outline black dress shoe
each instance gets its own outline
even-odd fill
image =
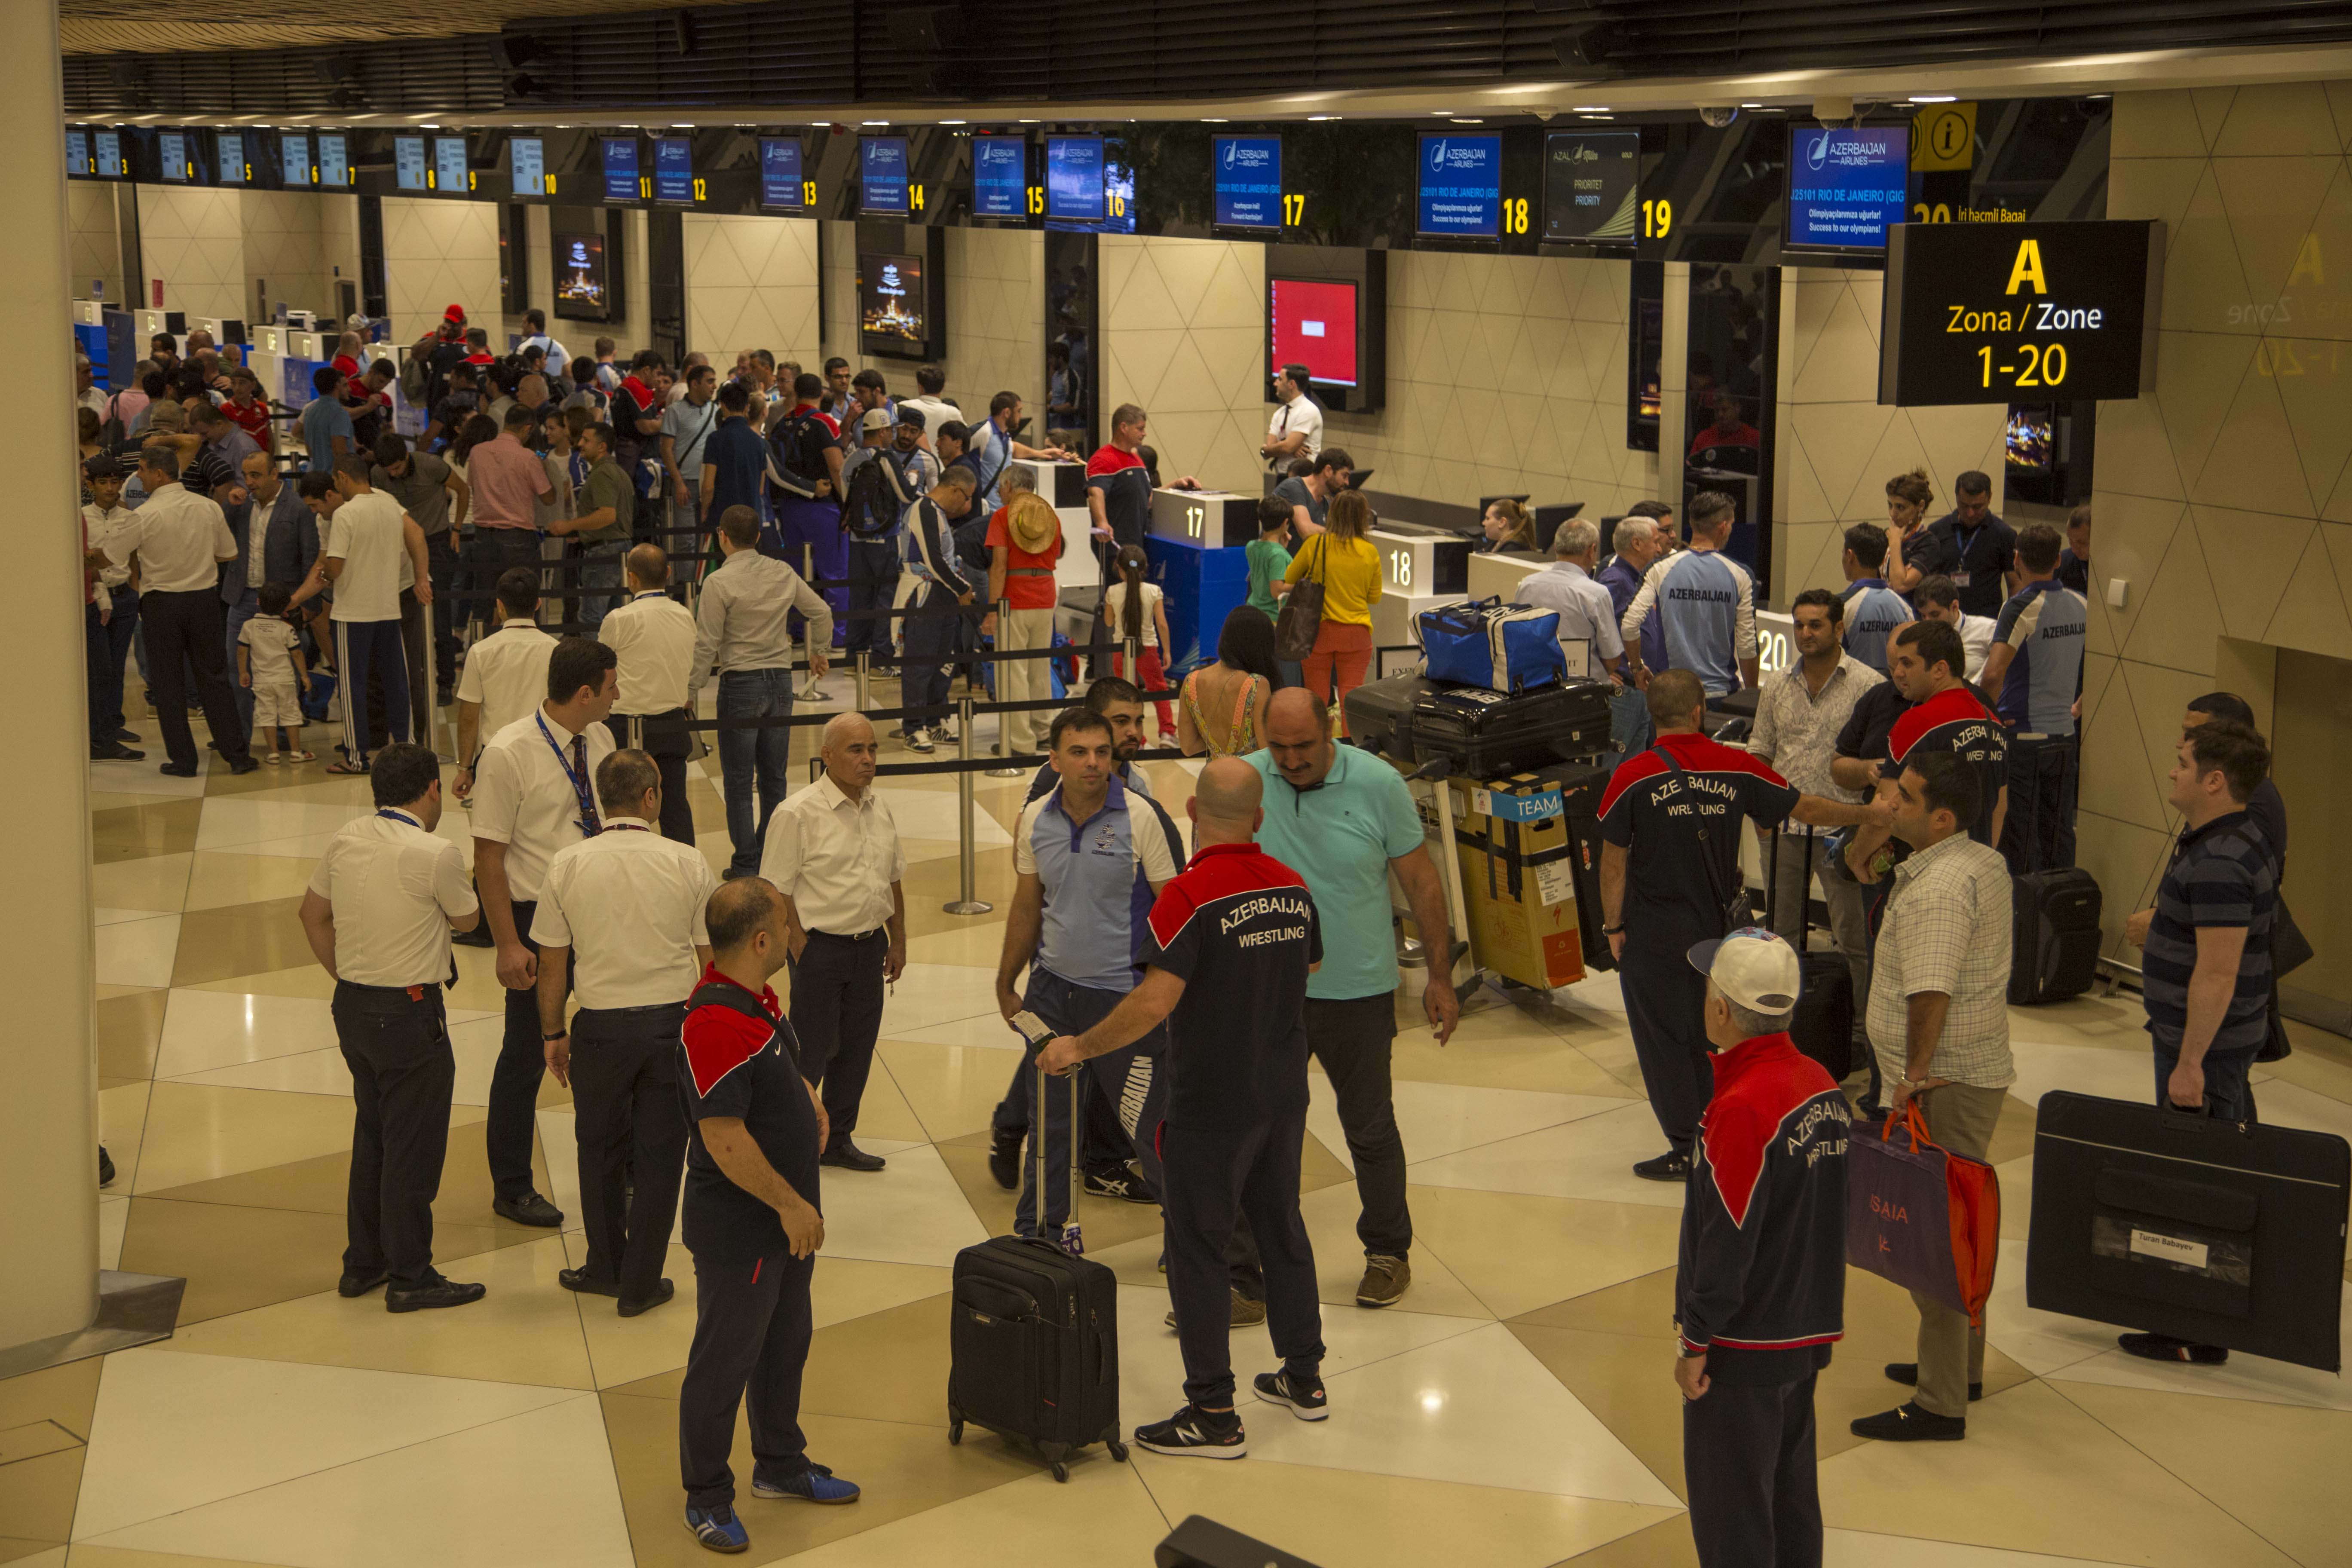
[[[346,1299],[356,1299],[388,1282],[388,1274],[384,1269],[366,1272],[346,1270],[340,1278],[337,1288],[338,1294]]]
[[[495,1197],[493,1205],[494,1213],[514,1223],[536,1227],[551,1228],[562,1226],[564,1215],[552,1204],[534,1191],[517,1198]]]
[[[116,740],[92,743],[90,750],[90,760],[143,761],[146,755],[145,752],[127,747]]]
[[[1916,1387],[1918,1366],[1915,1363],[1887,1363],[1884,1369],[1885,1375],[1890,1380],[1903,1385]],[[1972,1382],[1969,1384],[1968,1396],[1970,1402],[1979,1401],[1983,1396],[1983,1385],[1981,1382]]]
[[[887,1162],[883,1157],[868,1153],[857,1148],[854,1143],[845,1140],[831,1146],[821,1155],[821,1164],[856,1171],[871,1173],[886,1169]]]
[[[1941,1415],[1924,1410],[1915,1400],[1894,1410],[1853,1420],[1850,1429],[1855,1436],[1889,1442],[1954,1441],[1964,1439],[1966,1433],[1966,1418]]]
[[[260,765],[259,762],[249,755],[231,760],[229,767],[231,774],[239,776],[257,771]]]
[[[99,1184],[101,1188],[110,1185],[117,1177],[117,1170],[107,1149],[101,1143],[98,1152]]]
[[[559,1271],[559,1282],[565,1289],[576,1292],[617,1297],[620,1291],[616,1283],[598,1279],[588,1273],[585,1268],[565,1268]]]
[[[623,1318],[633,1318],[673,1300],[676,1294],[676,1285],[667,1278],[658,1281],[656,1289],[651,1297],[638,1301],[620,1300],[617,1307],[618,1315]]]
[[[1671,1150],[1664,1154],[1634,1164],[1632,1168],[1633,1174],[1642,1179],[1663,1182],[1679,1182],[1687,1180],[1691,1170],[1689,1155]]]
[[[386,1308],[394,1313],[462,1306],[481,1300],[487,1293],[486,1286],[479,1283],[461,1283],[443,1279],[430,1285],[408,1290],[386,1289]]]
[[[119,727],[112,731],[110,738],[118,742],[136,742],[142,738],[140,734],[127,728]]]
[[[159,771],[163,775],[182,778],[192,778],[196,776],[198,770],[194,764],[180,764],[167,762],[160,766]]]

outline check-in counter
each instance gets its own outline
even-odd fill
[[[1399,594],[1384,585],[1382,597],[1371,606],[1371,626],[1374,649],[1418,647],[1417,617],[1423,612],[1463,602],[1465,595],[1461,593],[1414,595]],[[1393,653],[1376,660],[1375,673],[1399,674],[1418,662],[1418,651],[1407,654]]]
[[[1209,490],[1183,490],[1163,488],[1152,491],[1146,528],[1150,536],[1183,542],[1210,548],[1243,548],[1256,539],[1258,497]]]
[[[1433,594],[1460,595],[1467,592],[1467,565],[1473,546],[1470,537],[1449,530],[1401,521],[1384,521],[1370,531],[1367,537],[1380,550],[1384,593],[1404,596]]]
[[[1467,597],[1475,602],[1496,597],[1506,604],[1512,603],[1524,578],[1547,568],[1550,562],[1533,553],[1512,552],[1472,553],[1467,565]]]

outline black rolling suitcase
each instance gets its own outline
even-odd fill
[[[2062,1000],[2085,993],[2095,978],[2101,935],[2102,892],[2090,872],[2072,868],[2020,875],[2014,880],[2012,964],[2007,999],[2013,1005]]]
[[[1789,1033],[1801,1052],[1824,1068],[1833,1080],[1843,1080],[1853,1068],[1853,1037],[1857,1004],[1848,962],[1841,950],[1816,952],[1809,949],[1811,903],[1809,885],[1801,900],[1800,934],[1794,943],[1801,960],[1801,989]],[[1772,838],[1772,852],[1766,857],[1766,923],[1778,919],[1777,888],[1782,856],[1792,835],[1785,828]],[[1804,829],[1800,876],[1809,879],[1816,831],[1808,825]]]
[[[1031,1446],[1058,1481],[1067,1481],[1066,1457],[1075,1449],[1104,1442],[1116,1461],[1129,1458],[1119,1434],[1116,1278],[1111,1269],[1048,1241],[1005,1235],[965,1248],[955,1258],[951,1282],[949,1441],[960,1444],[967,1422]],[[1040,1070],[1032,1134],[1041,1230],[1045,1174],[1044,1109],[1049,1077]],[[1072,1101],[1071,1239],[1075,1245],[1079,1178],[1076,1157],[1080,1079],[1069,1079]],[[1025,1013],[1019,1021],[1038,1042],[1053,1033]]]
[[[2335,1134],[2254,1123],[2238,1124],[2152,1105],[2053,1090],[2037,1106],[2026,1300],[2035,1308],[2335,1372],[2341,1370],[2340,1333],[2347,1212],[2352,1206],[2352,1145]]]
[[[1618,967],[1607,936],[1599,879],[1602,843],[1598,818],[1600,803],[1617,764],[1579,763],[1540,771],[1539,776],[1559,781],[1572,857],[1580,942],[1585,968],[1590,971],[1611,971]]]
[[[1375,736],[1382,753],[1410,765],[1444,758],[1454,774],[1484,780],[1597,755],[1609,749],[1611,732],[1610,682],[1576,680],[1517,694],[1433,682],[1419,677],[1401,677],[1363,685],[1349,694],[1345,705],[1350,737],[1368,746]]]

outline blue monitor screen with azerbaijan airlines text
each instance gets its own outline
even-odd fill
[[[993,217],[1022,217],[1026,216],[1027,139],[1020,136],[975,135],[972,142],[973,212],[975,216]]]
[[[1793,247],[1882,251],[1888,224],[1903,222],[1909,174],[1908,127],[1792,127],[1790,135],[1786,244]]]
[[[796,138],[768,138],[761,140],[761,205],[765,207],[794,211],[805,210],[807,203],[803,184],[803,157],[802,142]]]
[[[1428,237],[1494,238],[1499,236],[1502,140],[1498,135],[1423,134],[1419,139],[1420,167],[1416,207],[1416,233]]]
[[[1268,229],[1278,228],[1282,222],[1282,141],[1278,135],[1260,136],[1220,136],[1213,139],[1213,166],[1215,222],[1218,226]]]

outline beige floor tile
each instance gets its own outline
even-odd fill
[[[1971,1407],[1968,1440],[1958,1444],[1912,1445],[1864,1444],[1822,1462],[1820,1479],[1825,1522],[1838,1527],[2166,1568],[2288,1568],[2291,1560],[2046,1384],[2027,1383]]]
[[[461,1310],[400,1314],[385,1312],[380,1292],[348,1301],[331,1291],[214,1320],[187,1328],[168,1343],[173,1351],[579,1389],[592,1387],[589,1356],[579,1317],[591,1300],[610,1309],[603,1298],[577,1298],[559,1286],[556,1276],[566,1261],[562,1237],[552,1237],[458,1258],[436,1247],[436,1266],[450,1279],[484,1283],[489,1290],[482,1301]]]
[[[940,1427],[814,1415],[803,1420],[811,1458],[860,1485],[864,1495],[855,1504],[824,1509],[753,1499],[748,1492],[752,1463],[747,1426],[740,1419],[731,1463],[738,1489],[737,1509],[751,1538],[751,1550],[737,1561],[751,1564],[775,1562],[1038,1474],[1034,1461],[1001,1442],[974,1439],[951,1447]],[[600,1396],[638,1568],[690,1568],[707,1562],[709,1555],[683,1528],[675,1400],[607,1391]],[[1078,1465],[1113,1465],[1101,1450],[1090,1450]]]
[[[1468,1288],[1489,1314],[1510,1317],[1671,1265],[1676,1252],[1680,1216],[1675,1210],[1640,1205],[1414,1185],[1409,1192],[1419,1251],[1433,1253]]]
[[[199,983],[183,989],[250,994],[324,1001],[331,1000],[336,982],[311,960],[280,969],[264,971]]]
[[[120,1266],[126,1271],[186,1278],[188,1281],[178,1321],[181,1326],[332,1289],[341,1271],[341,1255],[349,1238],[341,1209],[327,1214],[137,1197],[130,1203]],[[474,1253],[499,1244],[497,1236],[486,1228],[465,1234],[457,1227],[436,1226],[436,1244]]]
[[[97,906],[177,912],[183,908],[194,858],[190,853],[153,855],[138,858],[100,862],[92,869],[93,898]]]
[[[988,1169],[988,1134],[968,1134],[961,1142],[939,1145],[938,1153],[978,1218],[982,1236],[1011,1235],[1017,1194],[999,1187]],[[1156,1242],[1161,1227],[1159,1208],[1082,1195],[1077,1213],[1082,1234],[1090,1255],[1148,1237]],[[1009,1067],[1012,1054],[1003,1053]]]
[[[184,856],[194,849],[205,803],[200,799],[178,799],[152,804],[92,811],[91,820],[94,865],[104,867],[122,861],[158,856]]]
[[[37,1542],[40,1551],[68,1540],[103,1364],[101,1360],[91,1359],[0,1381],[0,1434],[22,1434],[8,1446],[26,1456],[0,1465],[0,1535],[25,1542]],[[33,1555],[30,1545],[18,1557]]]
[[[1171,1521],[1199,1512],[1259,1540],[1321,1563],[1360,1568],[1415,1568],[1433,1563],[1475,1561],[1483,1568],[1541,1568],[1674,1515],[1663,1507],[1290,1464],[1196,1465],[1142,1453],[1137,1465],[1153,1497]]]
[[[0,1563],[13,1564],[15,1568],[67,1568],[69,1550],[66,1545],[18,1539],[0,1537]]]
[[[882,1069],[871,1073],[858,1107],[856,1137],[859,1142],[927,1142],[929,1139],[924,1124],[885,1063]]]
[[[2261,1066],[2256,1071],[2340,1101],[2352,1102],[2352,1044],[2307,1026],[2289,1025],[2295,1050],[2288,1058]]]
[[[1065,1485],[1039,1473],[793,1556],[793,1568],[902,1568],[908,1563],[954,1563],[960,1568],[1026,1568],[1034,1563],[1143,1563],[1171,1526],[1133,1465],[1080,1464]]]
[[[300,900],[299,895],[202,910],[184,917],[173,976],[174,985],[189,985],[298,965],[312,958],[298,914]]]
[[[189,910],[209,910],[303,896],[317,862],[307,858],[203,851],[193,854],[184,905]]]
[[[1662,1521],[1580,1553],[1568,1560],[1576,1568],[1700,1568],[1686,1513],[1679,1513]]]
[[[101,1090],[98,1096],[100,1140],[116,1163],[116,1182],[112,1191],[125,1195],[135,1190],[135,1181],[152,1085],[144,1081],[134,1081]]]
[[[158,1552],[87,1543],[73,1546],[70,1557],[71,1568],[276,1568],[271,1564],[215,1557],[193,1557],[178,1553]]]
[[[349,1148],[352,1131],[352,1103],[338,1098],[165,1082],[156,1085],[148,1107],[148,1128],[153,1138],[142,1161],[141,1181],[131,1190],[143,1194],[312,1158]]]
[[[1001,905],[992,916],[964,918],[957,927],[909,941],[909,961],[913,963],[967,966],[983,969],[988,973],[981,977],[983,986],[992,985],[992,976],[1002,952],[1005,909]]]
[[[2270,1405],[2137,1389],[2067,1384],[2057,1392],[2306,1568],[2340,1568],[2352,1562],[2352,1545],[2326,1498],[2339,1497],[2343,1478],[2352,1467],[2352,1412],[2284,1408]]]
[[[99,1073],[103,1077],[148,1079],[152,1074],[170,994],[168,989],[139,990],[100,1000],[94,1006]]]
[[[1580,1095],[1623,1097],[1629,1093],[1627,1086],[1582,1051],[1565,1044],[1558,1035],[1530,1026],[1507,1033],[1471,1036],[1459,1029],[1446,1046],[1440,1047],[1426,1026],[1401,1030],[1394,1047],[1392,1069],[1398,1079]]]
[[[1011,1072],[1022,1058],[1014,1052],[991,1047],[964,1047],[887,1039],[878,1044],[877,1052],[885,1068],[919,1121],[922,1135],[937,1142],[988,1130],[994,1109],[1005,1091]]]

